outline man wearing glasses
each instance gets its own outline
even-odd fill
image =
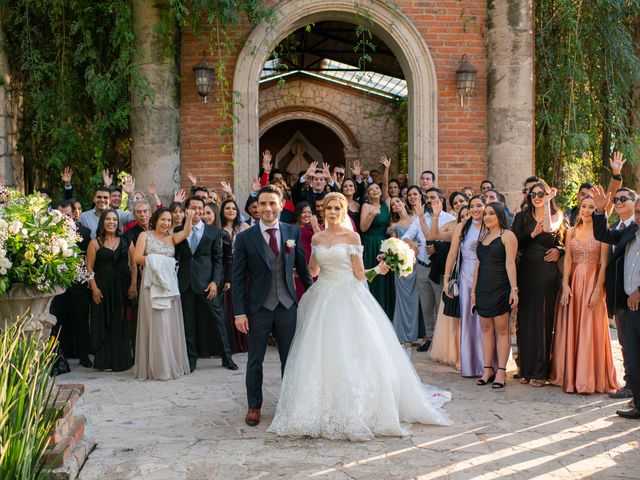
[[[495,189],[494,183],[489,180],[483,180],[480,185],[480,190],[482,194],[486,194],[486,193],[491,190]]]
[[[332,171],[332,175],[335,183],[338,189],[339,192],[340,190],[343,182],[345,178],[346,170],[345,166],[341,164],[338,164],[333,166]]]

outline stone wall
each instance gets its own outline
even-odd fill
[[[366,169],[380,168],[377,158],[384,153],[395,159],[397,155],[398,132],[399,127],[394,100],[324,81],[299,77],[291,79],[287,78],[283,86],[278,86],[275,81],[261,87],[259,99],[259,116],[261,120],[278,115],[280,111],[285,118],[289,115],[297,119],[309,118],[327,125],[339,120],[352,136],[355,141],[354,151],[347,151],[347,157],[360,159]],[[315,114],[311,117],[307,117],[306,112]],[[326,117],[327,123],[323,122],[322,117]]]
[[[397,23],[410,21],[420,33],[431,54],[437,74],[437,90],[431,96],[437,104],[437,150],[438,184],[448,190],[466,184],[477,186],[487,174],[487,58],[485,46],[487,4],[486,0],[456,0],[410,1],[396,0],[395,4],[398,10]],[[221,114],[220,102],[215,93],[210,96],[208,104],[203,104],[197,96],[192,66],[201,60],[203,50],[210,51],[207,35],[196,37],[184,31],[181,39],[180,132],[180,144],[182,184],[187,187],[186,170],[192,170],[205,185],[218,185],[220,180],[234,181],[234,162],[246,161],[246,159],[233,159],[231,140],[228,135],[220,135],[220,128],[225,121]],[[461,107],[457,92],[455,72],[463,54],[478,70],[475,93],[468,103]],[[237,47],[225,61],[227,77],[231,85],[238,54],[251,30],[248,25],[244,29],[239,27],[234,30]],[[208,61],[216,62],[215,52]]]

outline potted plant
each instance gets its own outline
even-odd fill
[[[49,209],[50,200],[46,195],[39,193],[24,195],[13,189],[0,186],[0,316],[2,320],[0,326],[4,327],[8,322],[12,322],[29,309],[33,317],[24,330],[39,336],[40,343],[49,337],[51,328],[55,323],[55,318],[48,313],[52,298],[61,293],[75,281],[83,278],[84,262],[81,252],[77,245],[78,240],[75,222],[58,211]]]

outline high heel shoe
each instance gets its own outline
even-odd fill
[[[498,367],[498,371],[499,370],[505,371],[505,380],[503,383],[499,382],[493,382],[492,385],[492,389],[501,389],[505,387],[506,383],[506,368]]]
[[[476,385],[481,386],[483,386],[493,382],[495,379],[495,371],[493,367],[491,366],[485,366],[482,368],[486,369],[490,369],[494,372],[492,376],[485,381],[483,378],[479,379],[476,383]]]

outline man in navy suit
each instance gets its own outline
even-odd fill
[[[237,235],[234,248],[232,284],[232,295],[236,326],[240,332],[248,334],[248,360],[246,378],[248,409],[245,421],[250,427],[259,424],[262,401],[263,362],[269,335],[272,331],[276,338],[283,374],[289,350],[295,333],[297,314],[296,292],[293,274],[294,267],[306,290],[313,283],[300,242],[300,233],[298,227],[278,222],[278,218],[283,206],[282,192],[276,187],[269,185],[259,191],[257,197],[260,222]]]
[[[606,208],[610,200],[611,193],[605,193],[601,187],[594,187],[591,192],[596,208],[593,217],[593,225],[594,237],[598,240],[615,246],[609,263],[620,267],[613,269],[607,268],[606,285],[608,309],[610,313],[621,315],[625,324],[626,342],[625,346],[629,367],[628,375],[633,396],[631,409],[616,411],[618,415],[625,418],[640,419],[640,232],[637,225],[640,220],[640,200],[636,200],[634,210],[636,222],[621,230],[608,229],[606,214]]]

